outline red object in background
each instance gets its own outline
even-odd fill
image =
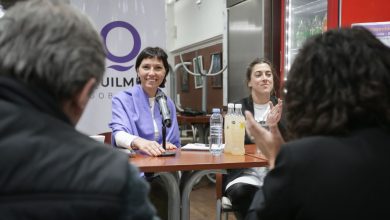
[[[328,30],[333,28],[344,27],[350,27],[353,23],[383,22],[390,21],[390,0],[327,0],[327,22],[326,26]],[[286,19],[286,3],[290,1],[296,1],[298,0],[281,0],[281,33],[280,68],[281,90],[284,85],[284,77],[288,68],[286,68],[286,39],[285,35],[287,26],[285,23]],[[311,2],[311,0],[303,0],[305,1],[297,1],[299,2]]]
[[[327,20],[327,24],[328,30],[333,28],[337,28],[339,25],[339,0],[328,0],[328,5]]]
[[[388,0],[341,0],[341,27],[350,27],[354,23],[378,22],[390,21],[390,1]]]

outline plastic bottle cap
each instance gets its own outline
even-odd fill
[[[212,111],[214,113],[220,113],[220,109],[218,108],[213,108]]]
[[[235,104],[235,108],[242,108],[242,104]]]
[[[234,108],[234,104],[232,103],[228,103],[228,108]]]

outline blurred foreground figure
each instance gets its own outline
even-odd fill
[[[90,95],[101,80],[105,69],[105,55],[99,35],[86,17],[62,1],[32,0],[18,3],[8,9],[4,16],[0,19],[0,178],[0,219],[135,219],[154,219],[155,211],[147,198],[148,188],[145,182],[139,178],[139,171],[129,164],[127,155],[99,143],[75,130],[74,126],[81,117]]]
[[[250,113],[246,111],[248,131],[257,145],[269,160],[271,169],[265,179],[263,187],[257,192],[247,215],[247,219],[277,220],[282,219],[380,219],[389,217],[390,173],[388,169],[390,165],[390,85],[390,50],[366,29],[357,27],[329,31],[309,39],[297,56],[289,73],[285,101],[288,131],[292,141],[285,143],[275,124],[268,131],[259,126]]]

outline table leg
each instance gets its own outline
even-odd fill
[[[165,188],[166,187],[168,195],[168,219],[173,220],[180,220],[180,196],[178,180],[175,174],[174,174],[170,172],[159,172],[161,173],[156,173],[156,175],[159,175],[164,183]]]
[[[215,173],[221,173],[226,174],[226,170],[196,170],[198,171],[193,171],[190,176],[183,184],[184,184],[184,188],[182,193],[182,197],[181,204],[182,205],[181,212],[181,219],[184,220],[188,220],[190,216],[190,202],[189,198],[193,187],[197,182],[200,178],[208,174]]]

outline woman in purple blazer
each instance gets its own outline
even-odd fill
[[[167,59],[168,57],[164,50],[158,47],[147,47],[138,55],[135,66],[137,74],[136,85],[130,89],[119,93],[112,98],[112,120],[109,125],[112,130],[112,141],[114,146],[125,148],[130,148],[134,150],[138,150],[146,154],[153,156],[160,156],[165,150],[161,147],[162,141],[162,117],[160,113],[160,106],[156,96],[159,93],[163,93],[161,89],[165,87],[166,78],[169,72],[169,65]],[[174,149],[180,146],[180,135],[176,115],[176,109],[172,100],[167,96],[167,106],[170,111],[171,126],[167,128],[166,140],[167,142],[166,149]]]

